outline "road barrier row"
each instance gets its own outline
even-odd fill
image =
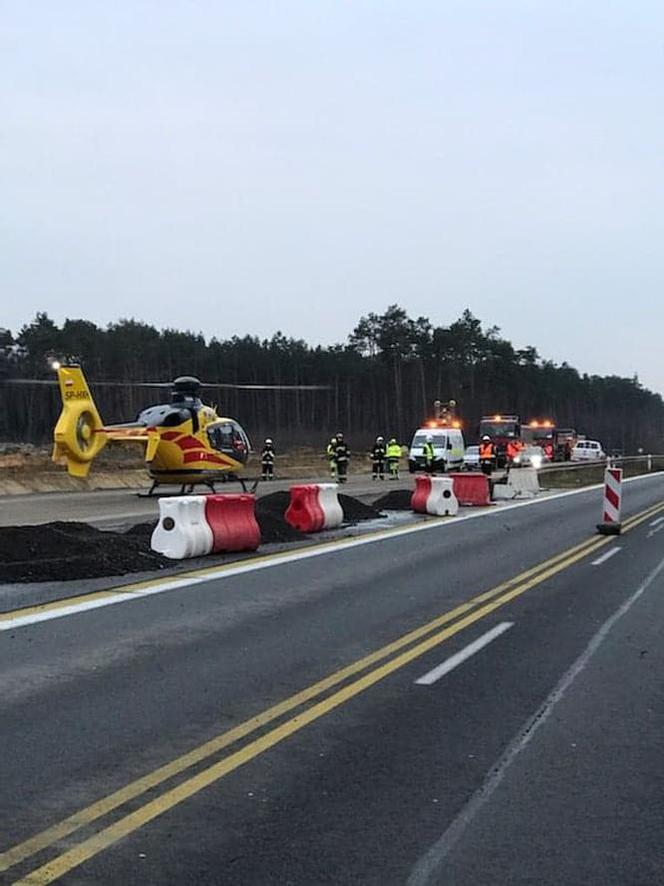
[[[411,499],[411,507],[414,512],[436,516],[454,516],[458,515],[459,503],[454,491],[454,482],[452,477],[441,477],[426,475],[416,475],[415,480],[415,490]]]
[[[284,516],[289,524],[300,531],[306,533],[312,533],[327,529],[337,528],[343,521],[343,511],[338,499],[337,484],[328,483],[324,484],[307,484],[290,486],[290,502]]]
[[[465,506],[488,506],[491,502],[489,481],[487,476],[482,473],[466,472],[468,473],[453,473],[449,475],[453,480],[454,484],[454,492],[460,505]]]
[[[255,496],[247,493],[235,494],[221,494],[182,496],[159,499],[159,521],[152,534],[151,549],[171,559],[181,559],[203,556],[213,553],[251,551],[257,550],[260,543],[260,531],[255,514]]]
[[[508,471],[504,481],[493,482],[492,495],[493,500],[513,500],[519,498],[534,498],[540,491],[537,469],[525,467],[517,469],[512,468]]]

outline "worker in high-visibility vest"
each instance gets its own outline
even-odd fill
[[[517,456],[521,450],[521,443],[517,440],[509,440],[506,447],[506,452],[508,463],[512,464]]]
[[[394,480],[399,480],[399,473],[400,461],[402,453],[401,446],[393,436],[389,441],[386,451],[386,456],[389,473],[389,479]]]
[[[326,453],[329,464],[330,473],[332,481],[337,481],[337,475],[336,447],[337,441],[336,437],[332,437],[326,449]]]
[[[426,438],[423,448],[424,463],[425,471],[430,474],[434,474],[434,466],[435,456],[433,444],[433,436],[429,434]]]
[[[484,435],[480,443],[479,450],[479,456],[481,469],[485,474],[490,475],[495,467],[496,461],[496,448],[488,435]]]

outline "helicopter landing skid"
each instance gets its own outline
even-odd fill
[[[212,493],[216,494],[215,481],[205,481],[195,484],[182,484],[179,491],[165,492],[160,492],[156,491],[161,484],[154,480],[150,488],[147,492],[136,492],[138,498],[153,498],[172,497],[189,495],[194,493],[196,485],[200,485],[207,486]],[[235,481],[239,482],[244,493],[254,494],[262,477],[250,478],[246,478],[235,476],[231,477],[224,477],[223,480],[217,482],[230,482]]]
[[[242,487],[243,492],[246,493],[254,494],[256,491],[259,483],[262,478],[260,476],[255,478],[249,478],[237,477],[237,479],[240,483]],[[250,484],[250,489],[247,488],[247,484]]]

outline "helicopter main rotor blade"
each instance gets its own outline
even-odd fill
[[[331,385],[314,385],[244,384],[222,383],[200,383],[200,388],[221,389],[229,389],[253,391],[310,391],[331,390]],[[135,382],[113,381],[89,381],[90,385],[96,387],[126,387],[170,389],[174,387],[172,382]],[[57,385],[57,381],[49,379],[0,378],[0,384],[33,385]]]
[[[290,391],[295,391],[299,390],[306,391],[327,390],[331,389],[329,385],[292,385],[270,384],[244,384],[222,383],[201,383],[202,388],[214,388],[243,390]]]

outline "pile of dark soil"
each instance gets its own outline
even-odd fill
[[[167,559],[151,551],[144,538],[136,532],[127,533],[107,532],[83,523],[54,522],[38,526],[0,527],[0,582],[59,581],[121,575],[162,569],[170,563]]]
[[[289,502],[289,495],[287,491],[273,493],[256,500],[256,518],[261,531],[261,543],[297,541],[306,537],[303,533],[288,524],[283,516]]]
[[[344,516],[344,522],[349,523],[354,523],[378,519],[384,516],[375,506],[370,506],[351,496],[339,493],[338,498],[342,508]]]
[[[373,502],[373,508],[379,510],[411,510],[411,505],[412,491],[405,489],[394,489],[379,498]]]

